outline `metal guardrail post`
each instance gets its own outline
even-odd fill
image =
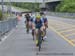
[[[48,12],[48,15],[54,16],[65,17],[70,17],[75,18],[75,13],[67,13],[55,12]]]

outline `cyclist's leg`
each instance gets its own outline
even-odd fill
[[[45,25],[44,32],[44,37],[46,34],[46,27]]]
[[[34,40],[35,35],[34,32],[35,34],[35,29],[32,29],[32,33],[33,39]]]
[[[43,26],[39,29],[41,30],[41,35],[43,41],[43,35],[44,37],[43,30]]]
[[[45,37],[46,39],[46,29],[45,31],[46,27],[44,26],[41,27],[42,34],[41,34],[43,42]]]
[[[46,33],[46,29],[48,28],[48,24],[46,23],[45,23],[44,34],[45,32],[44,37],[45,40],[47,38]]]
[[[35,26],[32,22],[32,33],[33,39],[34,41],[35,31]]]
[[[28,23],[26,20],[26,28],[27,30]]]
[[[26,25],[27,31],[28,34],[29,32],[29,22],[28,20]]]
[[[38,46],[38,29],[35,29],[35,33],[36,39],[36,46]]]
[[[46,29],[48,28],[48,22],[46,22],[45,25],[45,31],[46,33]]]
[[[32,23],[33,22],[29,21],[29,27],[31,30]]]
[[[47,29],[48,27],[48,22],[45,22],[45,25]]]
[[[32,28],[32,32],[33,40],[36,38],[34,38],[35,36],[35,28]]]

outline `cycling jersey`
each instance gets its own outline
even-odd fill
[[[34,21],[35,27],[40,29],[41,28],[43,24],[43,20],[40,19],[38,23],[36,19]]]
[[[33,18],[32,17],[30,21],[33,22]]]
[[[30,21],[33,22],[35,18],[34,14],[33,16],[32,14]]]
[[[46,23],[47,22],[47,18],[43,18],[44,23]]]
[[[26,21],[30,21],[30,16],[28,15],[24,16],[26,17]]]

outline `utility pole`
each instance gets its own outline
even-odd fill
[[[12,4],[11,0],[9,1],[10,5],[9,8],[10,6],[10,16],[12,14],[12,10],[11,6]]]
[[[36,6],[37,0],[35,0],[34,9],[35,7],[34,11],[35,9],[35,17],[36,15]]]
[[[35,5],[35,9],[36,11],[36,6],[37,0],[35,0],[35,4],[34,7]]]
[[[12,0],[8,1],[8,12],[11,16],[12,11],[10,10],[12,9],[11,6],[11,1]]]
[[[45,0],[43,0],[43,7],[45,7]]]

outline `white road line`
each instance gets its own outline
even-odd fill
[[[12,33],[13,35],[13,33],[15,29],[14,29],[12,30],[11,30],[7,36],[5,35],[1,40],[0,44],[2,44]]]

